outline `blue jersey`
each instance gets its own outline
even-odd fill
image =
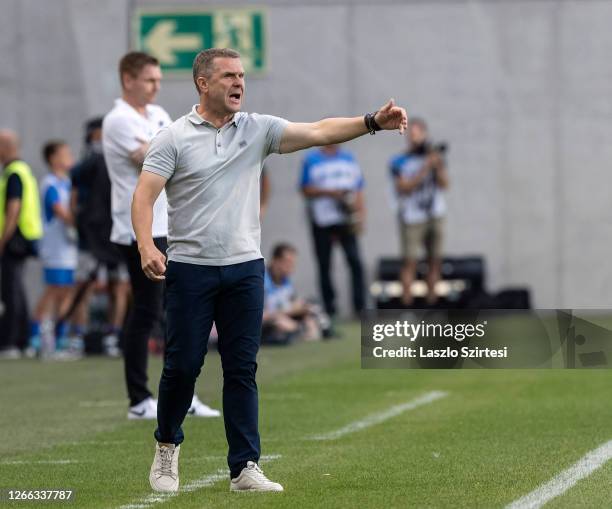
[[[285,278],[278,284],[273,281],[268,269],[266,269],[264,279],[264,309],[269,312],[280,311],[286,311],[290,308],[292,303],[295,298],[295,293],[293,285],[289,278]]]
[[[64,208],[69,210],[70,204],[71,183],[69,177],[61,178],[53,174],[49,174],[42,180],[41,191],[43,230],[43,236],[40,242],[40,257],[45,268],[64,269],[75,269],[77,265],[77,252],[76,237],[74,233],[74,229],[66,225],[55,213],[53,209],[56,204],[60,204]]]
[[[362,190],[364,186],[362,171],[351,153],[344,150],[338,150],[335,154],[329,155],[319,149],[308,152],[303,162],[301,188],[310,186],[327,190],[354,192]],[[330,197],[317,197],[309,199],[310,214],[313,221],[317,226],[323,227],[348,223],[348,218],[339,201]]]

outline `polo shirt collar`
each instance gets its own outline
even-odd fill
[[[197,112],[197,108],[200,104],[195,104],[190,112],[187,117],[193,124],[200,125],[207,125],[217,129],[213,124],[206,120]],[[238,112],[234,114],[234,115],[230,123],[238,127],[244,115],[244,112]]]

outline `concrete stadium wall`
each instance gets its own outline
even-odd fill
[[[450,141],[449,167],[452,181],[450,189],[447,252],[454,255],[481,253],[487,258],[489,286],[530,285],[538,307],[612,307],[612,271],[607,264],[612,247],[612,216],[609,197],[612,184],[612,99],[612,31],[612,2],[587,0],[565,1],[359,1],[300,2],[287,0],[252,2],[227,0],[222,6],[267,6],[269,73],[248,79],[245,109],[279,115],[295,121],[312,121],[330,115],[357,115],[375,109],[392,96],[412,114],[428,118],[433,138]],[[140,5],[189,6],[190,1],[98,0],[0,0],[0,126],[13,127],[22,135],[25,157],[41,175],[44,170],[39,153],[44,139],[62,136],[78,152],[81,145],[81,127],[85,118],[108,111],[119,91],[116,73],[117,60],[129,47],[129,14]],[[296,283],[303,295],[317,295],[316,276],[303,202],[296,191],[302,153],[268,159],[273,188],[272,200],[263,227],[263,254],[279,239],[294,242],[301,254]],[[391,155],[403,149],[405,141],[396,134],[382,133],[351,142],[367,178],[368,222],[362,245],[370,276],[378,257],[397,253],[397,230],[392,208],[387,163]],[[165,79],[159,101],[175,118],[186,112],[197,99],[190,79]],[[347,308],[348,280],[341,256],[337,252],[335,276],[343,305]],[[40,287],[38,272],[31,270],[29,283],[35,294]],[[215,8],[222,3],[202,1],[190,5]]]

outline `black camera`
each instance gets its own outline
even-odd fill
[[[437,142],[439,143],[434,143],[430,144],[429,149],[429,151],[444,154],[448,151],[449,147],[448,143],[446,142]]]

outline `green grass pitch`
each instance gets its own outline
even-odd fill
[[[263,348],[259,355],[260,425],[263,454],[275,457],[261,464],[268,477],[285,485],[284,494],[229,493],[229,479],[192,484],[226,469],[226,446],[222,420],[187,418],[184,427],[186,439],[181,449],[180,483],[193,489],[151,504],[148,474],[154,451],[154,421],[127,421],[121,361],[90,359],[69,363],[44,363],[26,360],[0,362],[0,473],[0,489],[75,489],[75,501],[67,507],[116,508],[127,505],[160,508],[423,508],[500,508],[536,488],[612,437],[612,373],[608,370],[523,370],[421,371],[360,369],[359,325],[343,326],[344,339],[323,343],[305,343],[286,348]],[[612,461],[545,506],[551,508],[612,507]],[[334,440],[312,441],[311,436],[330,432],[434,390],[449,392],[447,397]],[[199,395],[214,407],[220,407],[221,375],[218,353],[210,352],[196,388]],[[161,368],[160,359],[150,360],[151,385],[156,388]],[[1,502],[8,507],[41,507],[41,503]]]

